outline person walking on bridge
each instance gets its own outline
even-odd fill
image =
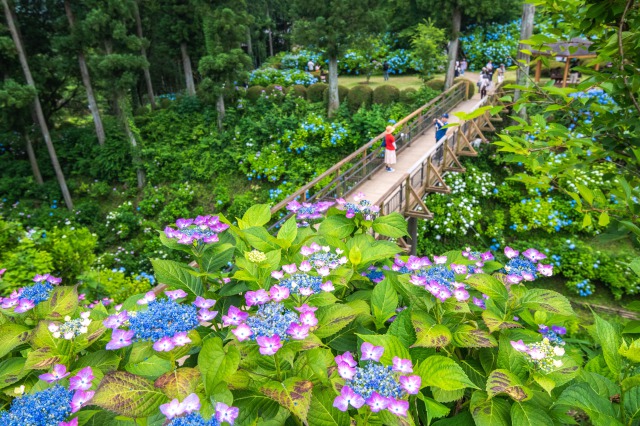
[[[434,120],[436,131],[435,135],[436,143],[443,137],[446,135],[448,129],[442,128],[448,124],[448,120],[449,116],[447,113],[444,113],[440,119],[436,119]]]
[[[395,171],[391,166],[396,163],[396,149],[397,147],[393,133],[396,129],[392,126],[387,126],[384,137],[385,147],[385,156],[384,160],[386,167],[386,172],[393,172]]]

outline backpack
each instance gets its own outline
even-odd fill
[[[381,147],[386,149],[386,133],[385,135],[382,139],[381,143]]]

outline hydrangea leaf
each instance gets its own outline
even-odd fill
[[[191,274],[191,269],[186,267],[181,263],[169,260],[151,259],[154,272],[159,283],[166,284],[172,290],[181,289],[195,296],[201,296],[205,293],[201,279]]]
[[[204,340],[201,351],[198,356],[198,367],[202,375],[205,388],[205,392],[209,395],[217,384],[223,381],[231,375],[236,372],[240,363],[240,353],[235,345],[228,345],[223,348],[222,340],[216,337]]]
[[[22,378],[29,373],[29,370],[24,368],[26,362],[25,358],[18,357],[14,358],[10,358],[0,363],[0,389],[3,389],[14,384]]]
[[[233,391],[234,395],[233,405],[239,408],[239,415],[235,422],[238,424],[259,424],[257,419],[267,420],[271,419],[277,415],[280,408],[278,403],[269,397],[257,392],[248,390]]]
[[[372,226],[374,231],[379,234],[392,238],[399,238],[408,235],[407,230],[407,222],[401,214],[394,212],[388,215],[381,216],[375,219]]]
[[[568,299],[555,291],[539,289],[530,289],[520,300],[520,307],[524,309],[539,309],[551,313],[564,316],[574,316],[575,314]]]
[[[543,410],[539,407],[531,403],[518,403],[513,404],[511,408],[511,418],[514,426],[529,426],[550,425],[554,423],[550,416]]]
[[[356,228],[354,221],[340,215],[332,215],[322,221],[319,227],[319,233],[331,237],[341,239],[348,237]]]
[[[481,391],[475,391],[472,395],[470,403],[470,410],[476,425],[479,426],[511,426],[510,411],[510,405],[508,401],[501,398],[488,398],[487,392]]]
[[[117,369],[120,362],[120,357],[113,351],[101,350],[99,351],[90,353],[78,359],[78,361],[74,364],[74,368],[79,369],[90,366],[93,369],[100,369],[104,374]]]
[[[503,283],[502,283],[492,276],[484,274],[474,274],[467,278],[464,282],[473,288],[484,294],[488,295],[491,300],[501,303],[505,303],[508,299],[509,295],[507,290]]]
[[[381,346],[385,349],[380,360],[381,363],[387,365],[392,365],[393,358],[396,356],[403,359],[411,359],[411,356],[408,350],[395,336],[389,335],[379,335],[357,334],[357,336],[365,342],[371,343],[375,346]]]
[[[3,336],[0,340],[0,357],[4,356],[20,345],[27,343],[31,334],[29,328],[19,324],[8,323],[0,325],[0,336]]]
[[[322,389],[322,390],[314,388],[311,398],[308,414],[308,420],[310,425],[327,426],[349,426],[351,422],[348,412],[343,412],[333,407],[334,393],[332,389]]]
[[[620,353],[618,351],[621,344],[620,340],[620,336],[612,325],[594,313],[595,325],[595,330],[602,348],[604,360],[612,374],[616,377],[620,374],[622,361]]]
[[[487,381],[486,388],[488,396],[492,398],[499,394],[505,394],[512,398],[513,400],[521,402],[531,399],[532,395],[532,391],[521,384],[519,378],[508,371],[501,369],[497,369],[490,374]]]
[[[434,319],[430,317],[427,313],[416,310],[412,312],[411,318],[416,334],[417,340],[411,347],[443,347],[448,345],[451,341],[452,337],[451,332],[448,327],[441,324],[437,324]]]
[[[468,377],[462,368],[453,359],[438,355],[433,355],[418,364],[414,369],[414,373],[420,375],[422,379],[421,387],[434,386],[444,390],[452,391],[467,388],[478,388]]]
[[[298,233],[298,227],[297,222],[295,216],[293,216],[286,221],[278,231],[277,237],[279,240],[286,241],[290,246],[295,240]]]
[[[615,418],[617,417],[613,405],[609,399],[599,395],[586,383],[579,383],[570,386],[564,390],[555,403],[554,406],[565,406],[572,409],[579,409],[585,412],[595,426],[621,426],[622,424]]]
[[[248,227],[261,227],[266,224],[271,220],[271,216],[270,209],[269,205],[264,204],[260,204],[251,206],[245,213],[242,218],[242,222]]]
[[[313,386],[312,382],[295,377],[291,377],[281,382],[271,381],[260,387],[260,392],[277,402],[283,407],[287,409],[297,417],[306,423],[309,409]]]
[[[372,313],[375,318],[377,328],[382,328],[388,319],[396,314],[396,308],[398,304],[398,296],[389,280],[385,279],[374,287],[371,297],[371,307]]]
[[[197,385],[200,383],[201,372],[197,369],[184,367],[186,368],[179,368],[164,374],[154,381],[154,386],[162,390],[169,399],[176,398],[181,401],[192,393],[195,393]]]
[[[521,324],[517,322],[505,319],[498,314],[491,310],[489,309],[482,312],[482,318],[490,332],[493,332],[506,329],[518,328],[522,328]],[[512,315],[507,317],[512,319]]]
[[[125,367],[126,371],[133,374],[152,380],[153,380],[172,370],[172,365],[170,361],[166,359],[163,359],[156,355],[149,356],[150,357],[136,363],[129,362]]]
[[[92,400],[91,403],[105,409],[127,417],[146,417],[156,413],[161,405],[167,401],[166,395],[160,390],[154,387],[152,382],[142,377],[123,371],[115,371],[105,375]]]
[[[333,335],[345,327],[356,318],[357,314],[355,310],[348,305],[336,304],[337,305],[328,306],[319,308],[316,314],[318,321],[318,329],[313,332],[317,337],[324,338]]]
[[[415,331],[411,322],[411,309],[407,308],[398,314],[389,327],[387,334],[397,337],[401,343],[407,347],[410,347],[416,340],[416,336]]]
[[[494,337],[486,331],[474,327],[468,324],[460,324],[452,333],[454,346],[471,348],[492,347],[497,347],[497,342]]]
[[[56,320],[58,321],[62,320],[65,316],[70,315],[78,308],[78,295],[76,286],[60,286],[54,288],[51,292],[49,299],[42,302],[37,305],[34,310],[36,317],[40,319]]]

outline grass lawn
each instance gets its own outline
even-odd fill
[[[369,84],[366,83],[366,77],[362,76],[345,76],[347,75],[338,77],[339,86],[340,84],[350,89],[360,84],[367,85],[373,89],[384,84],[389,84],[395,86],[399,89],[413,88],[417,90],[424,84],[418,75],[412,75],[390,76],[389,81],[385,82],[382,75],[371,76]]]

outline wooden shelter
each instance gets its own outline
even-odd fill
[[[596,53],[589,50],[592,42],[583,38],[574,38],[569,41],[560,41],[553,43],[546,44],[539,50],[532,50],[532,57],[543,56],[559,58],[563,58],[565,62],[564,72],[562,76],[562,87],[566,87],[568,80],[570,64],[571,59],[586,59],[598,57]],[[535,76],[535,81],[538,82],[540,81],[542,66],[542,62],[538,61],[536,65]],[[596,71],[600,66],[596,64]]]

